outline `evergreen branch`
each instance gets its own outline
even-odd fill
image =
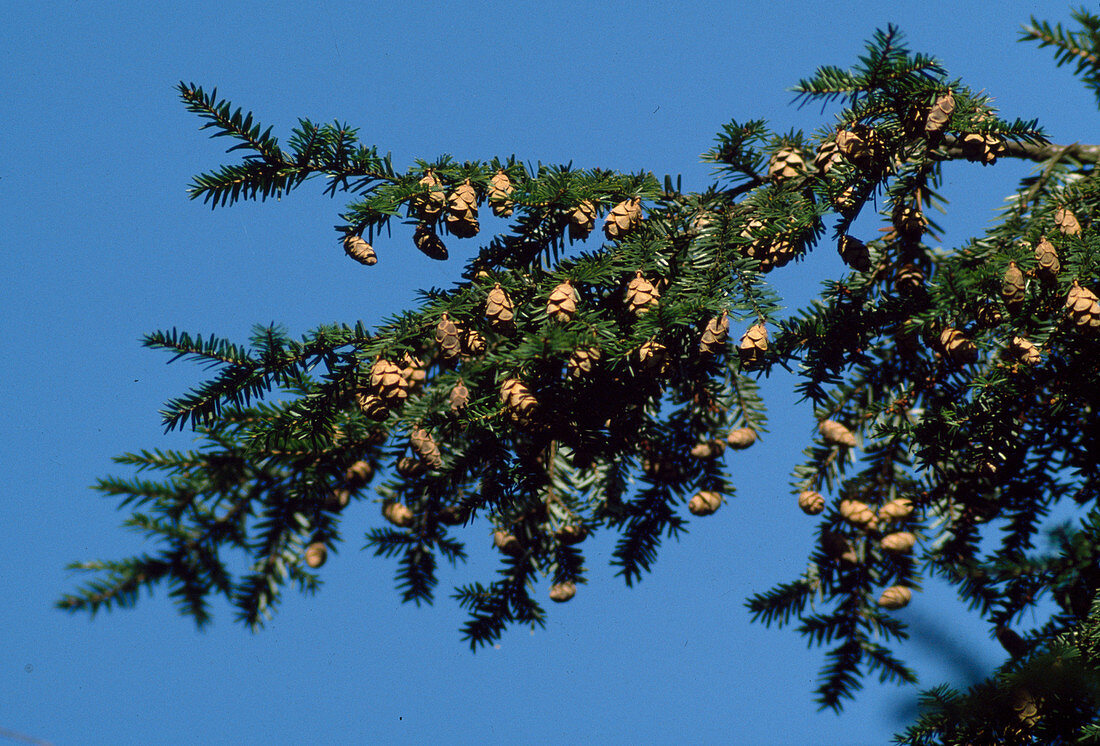
[[[228,152],[243,148],[255,151],[269,164],[285,165],[282,154],[278,147],[277,140],[270,137],[271,127],[261,133],[261,126],[253,121],[253,116],[251,112],[243,116],[240,108],[233,112],[229,101],[217,100],[217,89],[212,89],[209,94],[193,84],[180,81],[177,85],[177,89],[188,110],[208,120],[202,129],[213,128],[218,130],[211,137],[229,136],[242,141],[237,145],[230,147]]]

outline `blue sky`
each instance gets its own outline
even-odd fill
[[[811,412],[786,393],[790,381],[769,382],[772,432],[750,451],[731,455],[738,497],[665,549],[651,576],[628,590],[608,566],[609,537],[587,543],[591,581],[570,604],[555,606],[545,630],[512,629],[497,647],[472,655],[458,637],[463,616],[445,589],[492,573],[494,557],[480,527],[467,528],[471,562],[444,574],[434,608],[400,606],[390,564],[360,551],[362,533],[382,520],[368,502],[348,514],[342,534],[350,539],[325,567],[325,588],[315,598],[290,597],[266,630],[253,636],[222,605],[210,630],[197,633],[160,592],[131,609],[90,619],[56,611],[51,604],[82,579],[63,568],[72,560],[122,557],[144,550],[140,537],[118,528],[124,514],[88,488],[97,477],[116,472],[110,456],[144,447],[187,447],[188,434],[163,435],[158,407],[200,381],[202,371],[139,347],[142,333],[171,327],[243,340],[254,323],[281,322],[297,335],[328,321],[374,322],[411,301],[417,287],[451,283],[460,265],[423,260],[405,234],[375,241],[381,262],[365,269],[344,258],[331,230],[344,203],[323,198],[319,182],[278,201],[211,211],[184,193],[192,175],[222,163],[224,140],[209,140],[174,96],[178,79],[213,87],[285,138],[299,117],[349,122],[402,166],[446,152],[462,160],[499,156],[683,175],[685,187],[705,188],[710,169],[698,160],[725,121],[764,117],[778,129],[815,129],[832,116],[815,108],[796,109],[788,88],[822,64],[851,65],[876,27],[898,23],[914,49],[938,55],[952,75],[994,96],[1004,117],[1039,118],[1054,141],[1096,140],[1096,110],[1090,95],[1042,51],[1014,40],[1029,15],[1067,21],[1066,7],[1041,2],[873,3],[483,3],[207,2],[144,4],[44,1],[6,6],[0,46],[4,138],[0,139],[0,237],[7,260],[0,304],[2,469],[0,553],[0,729],[55,743],[573,743],[880,744],[908,719],[917,691],[870,683],[842,716],[817,712],[810,695],[823,657],[794,633],[750,625],[743,599],[803,570],[814,524],[795,509],[787,478],[812,430]],[[1002,653],[982,626],[965,620],[950,591],[930,585],[901,616],[914,624],[914,640],[901,649],[928,685],[979,673],[997,664]],[[953,163],[944,185],[953,210],[941,219],[948,248],[981,231],[1026,165],[1003,163],[991,168]],[[775,276],[793,306],[812,295],[822,278],[842,270],[834,251],[823,251]]]

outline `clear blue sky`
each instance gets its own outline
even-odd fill
[[[464,160],[499,156],[683,175],[688,186],[705,188],[709,169],[698,160],[724,122],[764,116],[779,129],[820,127],[832,114],[792,107],[789,87],[822,64],[850,65],[876,27],[899,23],[914,49],[936,54],[954,75],[995,96],[1004,117],[1039,117],[1054,141],[1096,140],[1100,134],[1091,96],[1037,47],[1014,42],[1029,14],[1066,21],[1067,7],[1047,2],[612,3],[234,2],[144,3],[40,0],[6,5],[0,36],[3,136],[0,143],[0,237],[6,259],[0,306],[0,449],[4,479],[0,502],[0,729],[55,743],[591,743],[882,744],[910,717],[917,691],[870,683],[842,716],[817,712],[810,695],[823,657],[794,633],[750,625],[743,599],[803,570],[814,524],[795,509],[787,478],[813,428],[810,410],[771,384],[772,432],[751,451],[731,456],[739,495],[680,542],[667,544],[653,574],[630,590],[608,568],[609,538],[587,544],[591,582],[569,604],[554,607],[546,630],[512,629],[496,648],[473,654],[458,639],[463,616],[446,589],[492,573],[494,556],[480,527],[469,529],[471,563],[442,575],[439,598],[432,608],[401,607],[392,585],[393,564],[360,552],[362,533],[382,520],[369,502],[348,513],[343,533],[349,540],[324,568],[325,588],[314,598],[291,596],[265,632],[251,635],[220,605],[211,629],[197,633],[161,591],[132,609],[90,619],[55,611],[52,603],[82,579],[63,567],[72,560],[119,557],[145,550],[140,537],[118,528],[124,515],[88,485],[114,471],[110,456],[144,447],[188,446],[187,434],[163,435],[157,408],[199,381],[202,371],[138,347],[142,333],[171,327],[243,340],[253,322],[282,322],[296,335],[331,321],[374,321],[411,300],[416,287],[451,283],[460,265],[423,260],[403,233],[375,241],[381,262],[368,270],[344,258],[331,228],[343,203],[323,198],[319,182],[278,201],[213,211],[185,197],[191,175],[222,163],[224,140],[209,140],[174,97],[179,79],[218,89],[285,138],[298,117],[349,122],[402,166],[445,152]],[[1002,652],[981,625],[961,620],[951,592],[932,585],[902,613],[917,634],[902,650],[928,685],[979,674],[998,663]],[[942,220],[948,247],[981,230],[1026,166],[952,164],[945,185],[954,210]],[[829,248],[779,274],[780,287],[799,303],[841,265]]]

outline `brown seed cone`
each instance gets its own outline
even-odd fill
[[[855,189],[851,187],[846,187],[843,191],[831,200],[833,208],[839,213],[843,215],[848,215],[854,211],[857,205]]]
[[[427,465],[433,469],[439,469],[442,465],[442,458],[438,447],[431,435],[424,428],[416,428],[410,435],[410,445],[412,449]]]
[[[838,559],[846,563],[853,564],[859,564],[859,556],[849,539],[842,534],[830,531],[823,531],[821,535],[821,546],[826,555],[834,559]]]
[[[459,506],[446,506],[440,510],[437,516],[438,522],[445,525],[453,526],[465,524],[468,516]]]
[[[863,527],[872,527],[876,522],[876,516],[868,504],[861,501],[849,499],[842,499],[839,504],[839,513],[846,520],[855,525]]]
[[[828,419],[819,423],[818,430],[828,444],[850,447],[855,447],[856,443],[855,435],[846,427],[838,422]]]
[[[499,330],[510,330],[514,323],[514,308],[511,300],[502,288],[500,283],[496,283],[488,295],[485,310],[485,314],[491,326]]]
[[[805,513],[809,515],[815,515],[819,514],[824,510],[825,504],[824,497],[815,491],[801,491],[798,497],[798,504],[800,509]]]
[[[926,226],[923,213],[915,203],[896,202],[893,209],[891,222],[894,229],[900,237],[910,241],[918,241],[922,236]]]
[[[377,257],[374,248],[358,235],[347,235],[343,241],[343,247],[348,256],[360,263],[369,266],[373,265],[377,263]]]
[[[894,279],[894,288],[897,293],[904,295],[912,295],[918,293],[924,286],[924,276],[920,269],[911,263],[906,263],[898,268],[897,273]]]
[[[664,370],[667,360],[667,347],[653,339],[642,344],[638,351],[639,360],[645,369],[657,372],[659,374]]]
[[[605,220],[604,233],[608,240],[616,240],[622,238],[637,227],[640,223],[642,215],[639,197],[634,197],[621,202],[614,207]]]
[[[387,407],[392,408],[399,406],[404,403],[408,395],[409,382],[404,375],[402,368],[392,362],[379,358],[372,367],[370,375],[370,386],[374,394],[378,396]]]
[[[548,316],[562,322],[568,322],[576,312],[576,293],[569,280],[556,286],[549,296],[546,309]]]
[[[893,610],[902,608],[908,605],[912,597],[912,593],[910,589],[904,586],[896,585],[888,588],[882,593],[877,602],[878,605],[884,608]]]
[[[722,505],[722,498],[719,493],[711,491],[700,491],[690,500],[688,508],[691,513],[698,516],[704,516],[712,514]]]
[[[778,183],[804,174],[807,169],[806,161],[799,150],[792,148],[781,148],[773,153],[769,161],[768,174],[769,178]]]
[[[335,512],[339,512],[350,503],[351,493],[349,489],[335,489],[326,496],[322,506],[324,510]]]
[[[402,375],[408,385],[410,392],[419,390],[426,379],[426,372],[422,361],[406,352],[402,358],[403,367],[402,368]]]
[[[523,553],[523,548],[518,539],[513,535],[503,530],[496,530],[493,534],[493,538],[494,544],[498,550],[507,555],[514,557],[520,557]]]
[[[509,198],[514,189],[508,176],[503,170],[498,170],[490,180],[490,186],[487,197],[494,215],[501,217],[508,217],[512,215],[514,202]]]
[[[839,149],[846,159],[859,168],[867,168],[880,157],[882,148],[879,136],[873,129],[861,124],[855,124],[849,129],[842,129],[837,132],[836,141]]]
[[[374,474],[373,468],[369,462],[365,460],[358,460],[348,467],[344,475],[344,479],[350,489],[359,489],[368,484]]]
[[[389,417],[389,410],[382,398],[374,394],[368,394],[360,392],[356,394],[356,401],[363,414],[369,418],[376,421],[383,421]]]
[[[739,344],[738,351],[742,365],[746,367],[757,364],[768,349],[768,337],[766,328],[763,324],[759,323],[749,328],[742,337]]]
[[[880,545],[884,551],[900,554],[909,553],[915,545],[916,541],[916,537],[912,532],[903,531],[888,534],[881,539]]]
[[[569,216],[568,232],[571,240],[582,240],[588,237],[594,228],[597,215],[597,206],[590,200],[584,200],[576,206]]]
[[[553,585],[549,591],[549,598],[553,601],[559,603],[563,603],[572,599],[576,593],[576,587],[574,582],[566,582]]]
[[[582,542],[588,537],[588,529],[582,525],[572,524],[567,524],[562,526],[555,532],[555,536],[562,545],[574,545]]]
[[[898,498],[888,502],[881,506],[878,512],[878,519],[882,522],[887,522],[900,521],[906,519],[913,513],[914,507],[912,501],[907,498]]]
[[[711,460],[723,456],[727,445],[724,440],[716,439],[696,444],[690,452],[691,457],[701,460]]]
[[[782,267],[789,263],[797,255],[797,248],[795,243],[787,239],[779,238],[771,242],[767,247],[767,252],[762,260],[761,269],[766,271],[774,267]]]
[[[728,435],[726,439],[727,444],[732,448],[739,450],[745,449],[753,445],[757,439],[756,431],[748,427],[743,427],[732,430]]]
[[[529,391],[523,382],[515,378],[509,378],[502,382],[500,393],[500,398],[505,409],[517,422],[527,420],[537,408],[538,402]]]
[[[1029,728],[1034,727],[1039,721],[1041,716],[1039,712],[1039,703],[1027,689],[1022,688],[1018,688],[1013,692],[1012,699],[1012,705],[1015,714],[1024,727]]]
[[[466,407],[469,400],[469,391],[461,379],[456,382],[449,395],[449,405],[451,410],[456,412]]]
[[[1010,262],[1004,274],[1001,292],[1007,309],[1013,313],[1018,313],[1024,304],[1026,293],[1026,282],[1023,274],[1014,262]]]
[[[469,356],[478,356],[484,354],[487,349],[487,343],[483,336],[476,330],[468,330],[462,336],[461,342],[462,354]]]
[[[427,194],[419,195],[412,200],[413,211],[420,220],[430,223],[439,217],[446,203],[446,197],[441,183],[430,169],[417,183],[430,190]]]
[[[1065,305],[1077,327],[1095,329],[1100,327],[1100,301],[1092,291],[1082,286],[1075,280],[1069,292]]]
[[[1010,344],[1009,349],[1014,357],[1026,365],[1037,365],[1041,360],[1041,354],[1038,348],[1028,340],[1022,337],[1014,336]]]
[[[814,160],[814,167],[823,175],[827,175],[834,165],[841,161],[842,156],[837,145],[835,138],[829,138],[821,143],[816,152]]]
[[[871,267],[870,255],[867,246],[861,241],[849,235],[843,235],[838,242],[838,252],[843,260],[847,265],[860,272],[867,272]]]
[[[391,500],[385,500],[382,505],[382,514],[384,518],[395,526],[403,528],[410,526],[413,522],[414,516],[413,512],[406,506],[399,502]]]
[[[641,315],[657,305],[660,295],[659,290],[642,276],[641,270],[637,270],[635,276],[630,282],[627,289],[625,298],[629,310],[636,315]]]
[[[477,198],[476,191],[467,178],[464,183],[455,188],[447,200],[447,209],[446,222],[448,230],[454,235],[460,238],[469,238],[477,234],[479,230],[477,210]]]
[[[951,327],[945,327],[940,336],[939,343],[948,358],[957,364],[971,364],[976,362],[978,358],[978,351],[975,345],[959,331]]]
[[[1082,228],[1075,214],[1066,208],[1060,207],[1054,212],[1054,222],[1057,229],[1062,233],[1068,235],[1077,235],[1081,233]]]
[[[1001,312],[995,305],[989,304],[984,304],[978,307],[976,314],[978,323],[985,328],[991,328],[1001,323],[1003,319]]]
[[[442,357],[451,361],[459,355],[461,346],[459,329],[444,311],[436,327],[434,337]]]
[[[719,317],[715,317],[709,320],[702,334],[699,346],[699,352],[707,354],[716,354],[725,349],[729,328],[728,314],[724,311]]]
[[[313,542],[307,546],[304,554],[305,562],[309,568],[316,569],[322,566],[325,562],[327,558],[327,546],[322,542]]]
[[[418,223],[414,233],[413,241],[416,246],[420,251],[430,258],[441,261],[446,260],[449,256],[445,245],[436,233],[425,223]]]
[[[970,133],[963,136],[960,141],[964,157],[969,161],[983,163],[983,165],[992,165],[1000,154],[1004,153],[1005,148],[1001,139],[991,134]]]
[[[566,364],[567,375],[572,378],[579,378],[592,371],[594,366],[601,356],[601,352],[599,348],[595,347],[579,348],[574,350]]]
[[[426,466],[424,462],[417,458],[409,457],[403,457],[398,460],[395,468],[399,475],[407,478],[411,478],[422,475],[426,470]]]
[[[929,112],[924,125],[924,131],[925,137],[931,140],[938,139],[946,128],[955,108],[953,93],[949,90],[938,98]]]
[[[1061,268],[1060,261],[1056,249],[1045,237],[1041,237],[1034,250],[1035,256],[1037,263],[1037,274],[1043,279],[1047,281],[1051,281],[1055,280]]]

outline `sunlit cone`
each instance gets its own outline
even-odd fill
[[[507,174],[502,170],[498,170],[490,180],[490,186],[487,197],[494,215],[501,217],[508,217],[512,215],[514,203],[510,198],[514,188]]]
[[[594,228],[597,215],[597,206],[590,200],[584,200],[576,206],[569,216],[569,222],[568,227],[570,240],[582,240],[588,237]]]
[[[897,293],[904,295],[913,295],[919,292],[924,286],[924,276],[920,269],[911,263],[906,263],[899,267],[894,279],[894,288]]]
[[[902,608],[908,605],[912,597],[912,592],[908,587],[897,585],[888,588],[882,593],[877,602],[878,605],[884,608],[893,610]]]
[[[396,464],[395,468],[399,475],[408,478],[413,478],[422,475],[427,469],[426,464],[418,458],[410,457],[406,456],[399,459]]]
[[[413,240],[416,246],[420,251],[430,258],[441,261],[448,258],[448,252],[444,243],[428,224],[419,222],[414,232]]]
[[[885,523],[903,520],[907,518],[913,513],[914,509],[912,501],[908,498],[897,498],[886,503],[881,506],[878,512],[878,520]]]
[[[856,190],[852,187],[846,187],[837,195],[831,201],[832,205],[835,210],[842,215],[848,215],[854,212],[857,205],[856,195],[857,196]]]
[[[965,158],[970,161],[990,165],[1004,152],[1005,148],[1001,139],[991,134],[970,133],[963,136],[959,141]]]
[[[439,469],[442,465],[442,459],[438,446],[430,434],[424,428],[416,428],[410,435],[410,445],[412,449],[427,465],[433,469]]]
[[[925,136],[931,140],[937,139],[942,135],[948,124],[955,108],[953,93],[949,90],[938,98],[929,112],[924,127]]]
[[[844,499],[840,501],[838,508],[840,515],[846,520],[855,525],[863,527],[868,527],[873,526],[876,522],[876,516],[874,512],[867,503],[861,501],[849,499]]]
[[[1100,302],[1095,294],[1086,287],[1083,287],[1075,280],[1068,294],[1065,305],[1073,321],[1078,327],[1093,329],[1100,327]]]
[[[369,266],[377,263],[377,257],[375,251],[372,246],[359,236],[355,235],[347,235],[343,241],[343,247],[348,256],[360,263]]]
[[[523,382],[515,378],[509,378],[502,382],[500,393],[500,398],[506,412],[516,421],[522,423],[528,422],[538,406],[538,402]]]
[[[452,388],[449,397],[449,405],[451,410],[456,412],[466,407],[469,400],[469,391],[461,379],[459,379]]]
[[[817,150],[814,160],[814,167],[823,175],[827,175],[834,165],[841,161],[842,156],[837,145],[835,138],[830,138],[823,141]]]
[[[417,183],[422,187],[430,190],[426,194],[417,196],[412,202],[413,211],[421,221],[432,222],[439,217],[446,203],[446,198],[442,185],[433,172],[429,170]]]
[[[854,165],[860,168],[867,168],[880,158],[882,149],[881,141],[876,131],[862,124],[855,124],[847,129],[842,129],[837,132],[836,138],[837,146],[846,159]]]
[[[512,302],[499,283],[496,283],[489,293],[486,302],[485,314],[491,326],[498,330],[506,331],[512,329],[514,321],[514,308]]]
[[[659,301],[660,293],[657,288],[643,277],[641,270],[637,270],[634,278],[630,281],[626,293],[626,302],[629,310],[636,315],[640,315],[655,307]]]
[[[553,585],[549,591],[549,596],[552,601],[559,603],[563,603],[572,599],[576,593],[576,587],[574,582],[566,582]]]
[[[370,375],[370,386],[374,394],[380,398],[385,406],[392,409],[403,404],[407,397],[410,384],[403,373],[403,369],[389,361],[379,358],[372,367]]]
[[[798,149],[790,148],[781,148],[774,152],[769,161],[768,174],[769,178],[778,183],[804,174],[807,168],[805,159]]]
[[[461,346],[459,329],[445,311],[436,327],[434,335],[435,341],[440,350],[440,354],[444,359],[451,360],[459,356]]]
[[[304,555],[307,566],[313,569],[317,569],[323,565],[327,558],[327,546],[322,542],[312,542],[306,549]]]
[[[402,375],[408,385],[409,394],[420,390],[426,378],[427,374],[422,361],[407,352],[402,355],[401,366]]]
[[[1036,245],[1034,251],[1037,264],[1037,272],[1040,277],[1047,281],[1052,281],[1056,279],[1061,267],[1059,258],[1057,252],[1052,244],[1043,236]]]
[[[404,528],[409,526],[413,523],[414,516],[413,512],[406,506],[399,502],[391,500],[383,501],[382,508],[382,513],[383,517],[395,526]]]
[[[702,334],[699,346],[699,352],[706,354],[716,354],[725,349],[729,328],[728,314],[724,311],[722,314],[709,320]]]
[[[951,327],[945,327],[940,336],[939,343],[947,357],[958,364],[972,364],[978,360],[978,348],[965,336],[957,330]]]
[[[487,349],[487,344],[483,336],[476,330],[471,330],[466,331],[462,337],[461,344],[462,354],[469,356],[478,356],[484,354]]]
[[[1026,282],[1023,274],[1014,262],[1010,262],[1004,274],[1001,292],[1007,309],[1014,314],[1019,312],[1025,300],[1026,292]]]
[[[514,557],[520,557],[523,553],[523,548],[519,541],[514,535],[502,530],[496,530],[493,534],[493,541],[498,550],[507,555]]]
[[[701,460],[709,460],[719,458],[724,454],[727,445],[724,440],[716,439],[702,442],[697,444],[690,450],[691,457]]]
[[[748,448],[754,444],[757,439],[757,435],[756,431],[748,427],[743,427],[732,430],[728,435],[726,439],[727,444],[732,448],[739,450]]]
[[[578,348],[574,350],[567,362],[566,368],[568,376],[572,378],[579,378],[591,372],[594,366],[601,356],[600,348],[592,347],[587,348]]]
[[[1035,365],[1041,362],[1041,354],[1038,348],[1028,340],[1022,337],[1014,336],[1009,347],[1013,356],[1021,362],[1027,365]]]
[[[722,498],[719,493],[711,491],[700,491],[690,500],[688,508],[691,513],[698,516],[704,516],[712,514],[722,505]]]
[[[667,347],[656,340],[651,339],[641,345],[638,351],[639,361],[645,369],[659,373],[664,370],[667,359]]]
[[[372,479],[374,472],[373,468],[369,462],[365,460],[358,460],[348,467],[345,472],[344,478],[349,488],[355,489],[359,489],[366,485]]]
[[[819,423],[818,429],[827,443],[834,445],[849,447],[855,447],[856,443],[855,435],[845,426],[831,419],[827,419]]]
[[[1062,233],[1068,235],[1077,235],[1081,233],[1082,228],[1075,214],[1066,208],[1060,207],[1054,212],[1054,222],[1057,229]]]
[[[880,545],[884,551],[898,554],[902,554],[910,552],[916,544],[916,537],[913,533],[906,531],[887,534],[881,539]]]
[[[639,197],[634,197],[623,201],[613,207],[605,220],[604,233],[608,240],[617,240],[623,237],[633,230],[640,224],[642,213]]]
[[[456,187],[447,199],[447,213],[445,221],[449,232],[459,238],[470,238],[477,234],[479,229],[476,192],[469,179],[466,179],[463,184]]]
[[[554,287],[549,297],[546,308],[548,316],[562,322],[568,322],[576,312],[576,297],[575,290],[568,280]]]
[[[860,272],[865,272],[871,269],[870,255],[867,246],[861,241],[849,235],[843,235],[838,241],[838,252],[843,260],[847,265]]]
[[[766,271],[774,267],[782,267],[789,263],[797,255],[797,247],[795,243],[787,238],[777,237],[767,245],[766,253],[762,259],[761,264],[761,270]]]
[[[571,524],[567,524],[562,526],[555,532],[555,536],[562,545],[574,545],[582,542],[588,537],[588,530],[583,525]]]
[[[759,363],[768,348],[768,337],[766,328],[763,324],[759,323],[750,327],[741,338],[738,349],[740,360],[743,366],[748,367]]]
[[[376,421],[383,421],[389,417],[389,410],[382,398],[374,394],[369,394],[360,392],[356,394],[356,400],[359,407],[363,414],[369,418]]]
[[[819,514],[824,510],[825,504],[825,499],[821,494],[815,491],[801,491],[798,497],[798,505],[803,512],[809,515],[815,515]]]

